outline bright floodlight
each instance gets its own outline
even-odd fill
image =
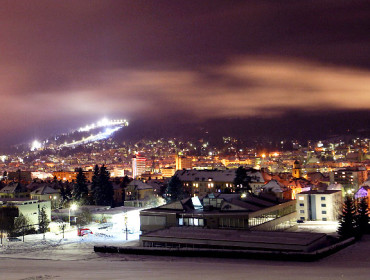
[[[39,141],[35,140],[32,142],[31,149],[31,151],[37,150],[41,148],[42,146],[42,145]]]
[[[78,205],[74,203],[70,206],[70,210],[74,211],[77,210],[78,206]]]
[[[109,120],[107,118],[103,118],[101,121],[101,124],[104,126],[109,124]]]

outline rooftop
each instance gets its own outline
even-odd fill
[[[301,194],[331,194],[339,192],[341,192],[341,190],[309,190],[311,191],[307,191],[299,193],[298,195]]]
[[[230,241],[245,242],[257,244],[268,244],[291,245],[307,246],[326,236],[326,234],[322,233],[291,232],[282,232],[260,231],[233,230],[223,229],[208,229],[189,227],[173,227],[156,231],[144,234],[144,236],[149,237],[174,238],[188,239],[189,238],[197,240],[207,240]]]

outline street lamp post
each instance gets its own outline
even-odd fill
[[[77,204],[74,204],[74,203],[70,205],[69,209],[69,213],[68,217],[69,225],[71,225],[71,219],[70,221],[71,215],[71,210],[73,211],[77,210]]]
[[[128,240],[128,219],[127,212],[125,212],[124,217],[125,227],[124,231],[126,236],[126,240]]]
[[[126,213],[125,220],[125,224],[126,236],[126,240],[128,240],[128,227],[127,229],[128,222],[127,224],[128,218]]]

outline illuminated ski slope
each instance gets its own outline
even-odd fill
[[[115,126],[128,126],[128,122],[125,120],[108,120],[107,118],[103,118],[103,119],[97,122],[90,125],[87,125],[78,129],[78,132],[85,132],[89,131],[93,129],[104,127]]]
[[[103,132],[93,135],[91,135],[80,140],[75,141],[71,143],[66,143],[59,146],[61,147],[70,147],[77,146],[82,144],[86,144],[90,142],[93,142],[103,140],[108,138],[114,134],[114,133],[122,128],[122,126],[117,126],[119,127],[109,128],[109,127]]]
[[[82,127],[77,130],[79,132],[88,132],[92,130],[97,130],[100,128],[105,128],[104,132],[101,130],[95,134],[91,134],[90,136],[77,140],[73,140],[72,142],[59,145],[59,148],[66,147],[72,147],[76,146],[106,139],[112,136],[116,132],[122,128],[130,124],[125,120],[119,119],[121,120],[111,120],[104,118],[96,123],[95,123]],[[36,140],[31,144],[31,151],[39,150],[44,148],[47,142],[47,141],[42,143]]]

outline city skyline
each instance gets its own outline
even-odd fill
[[[257,120],[265,130],[278,125],[282,132],[292,129],[303,130],[301,123],[286,120],[296,116],[314,133],[323,134],[326,127],[335,131],[345,122],[344,131],[352,125],[357,129],[366,128],[370,106],[370,42],[367,32],[369,10],[362,1],[350,2],[327,1],[318,3],[314,1],[189,1],[183,2],[163,1],[33,1],[28,3],[13,1],[2,1],[0,28],[5,38],[0,45],[2,64],[0,68],[0,89],[3,97],[2,119],[0,126],[3,135],[0,145],[15,144],[70,129],[94,121],[100,117],[127,118],[138,132],[142,128],[138,124],[145,124],[149,134],[152,127],[158,128],[165,135],[176,124],[210,124],[210,129],[216,130],[213,119],[228,123],[230,119],[246,120],[244,127],[249,127],[250,121]],[[257,127],[250,134],[264,134]]]

